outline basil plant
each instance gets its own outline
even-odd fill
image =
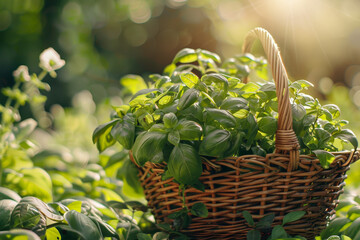
[[[267,81],[269,75],[266,60],[247,54],[238,56],[222,61],[217,54],[201,49],[194,50],[186,48],[180,51],[165,69],[163,75],[155,74],[149,76],[148,87],[133,94],[128,104],[114,107],[115,113],[112,120],[96,128],[93,135],[93,140],[100,152],[118,141],[125,149],[131,150],[135,161],[141,167],[147,162],[157,163],[166,163],[166,177],[172,177],[181,184],[195,185],[202,172],[202,161],[211,158],[221,159],[225,157],[252,154],[264,156],[275,150],[275,133],[277,129],[278,106],[274,81]],[[288,84],[291,97],[294,130],[301,146],[301,154],[315,154],[320,160],[323,167],[327,169],[335,157],[331,152],[344,150],[348,148],[357,147],[357,139],[352,131],[343,127],[349,122],[339,119],[340,110],[336,105],[330,104],[322,106],[318,100],[302,92],[313,85],[305,80],[299,80]],[[141,79],[143,85],[145,83],[140,76],[129,75],[120,80],[128,85]],[[254,80],[244,84],[243,79],[249,76]]]

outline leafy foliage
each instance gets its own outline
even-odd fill
[[[180,51],[169,66],[165,68],[164,75],[150,75],[153,83],[148,89],[142,89],[133,95],[128,105],[123,105],[114,109],[122,109],[113,116],[113,120],[98,127],[94,132],[93,139],[100,151],[113,144],[113,138],[117,139],[125,149],[131,150],[136,163],[141,166],[148,162],[158,163],[167,162],[168,173],[178,182],[187,185],[194,184],[201,173],[201,165],[199,155],[219,159],[229,156],[237,156],[247,154],[265,155],[274,151],[278,112],[277,100],[274,82],[251,82],[246,84],[242,82],[243,78],[249,76],[251,72],[255,72],[259,78],[266,76],[265,71],[267,65],[265,60],[248,54],[226,60],[221,64],[220,58],[215,54],[199,49],[195,50],[186,48]],[[313,85],[305,80],[299,80],[290,84],[290,88],[294,129],[301,146],[301,154],[314,154],[324,168],[328,168],[335,158],[331,152],[345,149],[344,143],[350,143],[355,149],[358,143],[353,132],[342,127],[348,122],[338,119],[341,110],[335,105],[331,104],[321,106],[318,100],[302,92]],[[140,77],[133,76],[134,80],[139,81]]]

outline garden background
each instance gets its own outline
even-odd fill
[[[45,169],[51,181],[35,179],[25,183],[0,180],[4,185],[22,196],[35,196],[46,202],[53,202],[68,198],[81,197],[123,202],[135,199],[144,203],[141,188],[134,177],[136,170],[130,167],[124,168],[126,153],[122,152],[121,146],[115,146],[100,155],[92,141],[92,133],[97,126],[109,120],[112,107],[127,102],[131,94],[144,86],[119,81],[125,74],[139,74],[147,81],[149,73],[161,73],[165,66],[170,63],[177,52],[183,48],[204,49],[217,53],[224,59],[240,53],[245,34],[255,27],[263,27],[273,35],[279,46],[290,80],[306,79],[316,86],[308,91],[323,103],[334,103],[342,109],[342,118],[349,120],[349,127],[360,137],[360,2],[356,0],[320,0],[316,1],[298,0],[245,0],[57,0],[0,0],[0,89],[14,86],[13,72],[20,65],[28,65],[30,72],[40,73],[38,57],[45,48],[53,47],[66,62],[65,66],[57,71],[57,77],[53,79],[48,76],[44,81],[50,85],[51,91],[40,91],[48,98],[44,106],[31,111],[28,104],[20,108],[21,119],[34,118],[39,123],[29,138],[34,145],[22,152],[13,153],[13,160],[4,157],[2,169],[7,167],[19,172],[24,166]],[[349,171],[344,202],[360,194],[360,163],[354,163]],[[255,56],[263,53],[260,45],[256,45]],[[0,95],[0,103],[4,105],[6,101],[5,95]],[[142,215],[137,213],[138,222]],[[123,236],[128,237],[126,229]],[[7,172],[1,175],[6,178]]]

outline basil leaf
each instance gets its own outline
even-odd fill
[[[292,111],[292,115],[294,120],[301,120],[305,117],[306,113],[306,110],[303,105],[299,104],[293,104],[291,105]]]
[[[232,114],[225,110],[210,108],[208,108],[205,110],[206,122],[211,123],[212,121],[216,121],[226,128],[234,128],[236,125],[236,120],[234,116]]]
[[[349,237],[354,240],[359,239],[358,236],[360,235],[359,232],[360,234],[359,228],[360,230],[360,218],[357,218],[357,219],[353,221],[351,225],[345,230],[344,235],[348,236]]]
[[[199,79],[196,75],[191,72],[187,73],[184,73],[180,75],[180,78],[181,80],[187,87],[192,88],[196,85],[198,84],[199,80]]]
[[[331,137],[331,134],[325,130],[321,128],[315,128],[315,137],[318,141],[318,148],[322,149],[324,148]]]
[[[142,166],[143,165],[148,161],[154,162],[155,163],[159,163],[163,161],[164,159],[163,152],[162,150],[165,145],[166,141],[166,136],[168,136],[164,133],[158,132],[142,132],[136,139],[134,144],[132,148],[133,156],[138,165]]]
[[[173,177],[179,182],[183,184],[188,184],[190,185],[196,182],[201,175],[202,171],[202,164],[199,156],[197,152],[191,145],[179,143],[177,146],[175,146],[170,155],[168,163],[168,170]]]
[[[288,223],[296,221],[302,218],[306,213],[305,211],[293,211],[295,212],[291,212],[285,215],[282,221],[282,225],[284,225]]]
[[[326,229],[324,229],[321,233],[321,239],[326,239],[331,236],[335,234],[338,234],[341,229],[347,224],[352,221],[350,219],[343,217],[339,218],[336,218],[330,222]]]
[[[215,53],[205,50],[201,50],[200,52],[203,57],[209,58],[215,61],[216,62],[220,63],[221,61],[220,56]]]
[[[347,129],[343,129],[338,133],[334,134],[333,137],[338,138],[344,141],[349,142],[354,146],[354,149],[357,149],[358,145],[358,141],[355,135],[351,130]]]
[[[134,142],[135,136],[135,119],[132,113],[127,113],[129,114],[126,114],[122,120],[122,121],[117,122],[115,126],[112,128],[111,133],[112,137],[120,143],[124,148],[130,150]]]
[[[154,92],[156,93],[161,91],[158,89],[146,89],[148,88],[140,90],[133,95],[130,100],[131,101],[135,99],[139,96],[146,95],[150,93],[154,93]]]
[[[198,202],[199,203],[195,203],[191,208],[191,213],[196,216],[200,217],[205,218],[208,216],[208,211],[204,203]]]
[[[118,119],[116,119],[104,124],[103,124],[99,126],[94,130],[92,138],[94,144],[95,142],[99,151],[100,152],[104,151],[107,148],[111,146],[115,143],[115,140],[110,133],[111,132],[111,128],[120,120]]]
[[[195,89],[191,88],[191,89],[186,90],[184,94],[181,97],[178,104],[177,108],[178,110],[182,110],[187,108],[193,104],[198,100],[199,96],[199,91]]]
[[[314,153],[319,160],[321,164],[321,165],[324,169],[328,169],[331,163],[335,160],[335,156],[331,153],[324,150],[313,150],[312,152]]]
[[[215,157],[219,157],[230,147],[231,133],[225,130],[221,130],[217,129],[217,130],[212,131],[207,135],[205,136],[203,140],[200,144],[200,148],[199,152],[201,155]]]
[[[170,132],[169,131],[168,137],[169,138],[167,138],[170,143],[176,146],[179,144],[180,140],[180,135],[178,130],[174,130]]]
[[[0,231],[2,230],[9,229],[10,224],[11,214],[17,204],[17,202],[13,200],[7,199],[2,199],[4,200],[0,200]]]
[[[261,235],[260,231],[254,229],[250,230],[247,234],[247,240],[261,240]]]
[[[242,109],[248,109],[248,102],[246,99],[238,97],[229,97],[224,100],[220,106],[220,110],[221,109],[232,111],[238,111]]]
[[[102,235],[97,226],[87,215],[80,213],[74,210],[70,210],[72,211],[66,212],[64,216],[69,225],[72,229],[76,230],[81,233],[81,235],[84,239],[95,240],[102,239]]]
[[[178,120],[175,114],[171,112],[166,114],[165,114],[163,118],[163,121],[166,128],[174,128],[178,122]]]
[[[202,128],[197,122],[188,120],[181,120],[178,125],[176,129],[179,131],[181,141],[182,140],[200,140],[200,139],[202,135]]]
[[[229,85],[228,81],[223,75],[215,73],[211,73],[213,74],[208,74],[203,76],[200,80],[208,85],[211,85],[211,83],[218,83],[222,85],[224,91],[227,92],[228,86]]]
[[[271,239],[283,239],[288,237],[288,235],[284,229],[281,225],[275,225],[273,229],[271,235]]]
[[[189,63],[193,62],[197,60],[197,55],[195,51],[195,50],[188,48],[184,48],[176,54],[172,62],[174,64],[179,63],[177,62],[184,63]]]
[[[260,131],[269,135],[274,135],[277,129],[277,121],[274,117],[268,116],[261,118],[258,123],[258,126]]]
[[[246,221],[250,226],[254,226],[255,224],[253,219],[250,213],[251,212],[249,212],[245,210],[245,211],[242,212],[242,214]]]

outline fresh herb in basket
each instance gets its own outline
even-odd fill
[[[275,135],[277,128],[278,106],[274,83],[263,81],[244,83],[243,79],[250,76],[267,79],[267,62],[262,58],[256,58],[249,54],[234,57],[226,60],[222,64],[219,55],[203,50],[195,50],[186,48],[180,51],[175,57],[172,63],[165,68],[164,75],[150,75],[149,87],[134,94],[127,105],[114,107],[116,113],[111,121],[98,127],[94,132],[93,139],[99,150],[103,151],[117,141],[126,149],[131,150],[135,161],[139,166],[143,166],[146,162],[159,163],[167,162],[165,177],[173,177],[178,183],[195,186],[202,171],[202,161],[207,161],[208,157],[220,159],[229,156],[237,156],[252,154],[264,156],[275,149]],[[349,122],[339,119],[340,110],[336,105],[330,104],[322,106],[318,100],[302,92],[313,85],[304,79],[289,84],[293,118],[293,127],[299,141],[301,154],[315,154],[324,168],[328,168],[335,158],[331,152],[344,150],[350,144],[356,149],[358,142],[352,130],[342,128]],[[123,82],[139,79],[139,76],[128,75],[123,78]]]
[[[158,222],[172,222],[174,230],[177,222],[182,227],[190,225],[182,232],[198,239],[230,238],[241,239],[251,230],[244,221],[241,211],[249,211],[255,219],[260,219],[270,213],[275,215],[274,224],[281,224],[282,217],[294,211],[304,211],[305,215],[295,223],[285,227],[290,235],[303,235],[308,239],[312,239],[319,234],[332,214],[343,185],[349,165],[360,158],[358,151],[341,151],[348,148],[357,147],[357,140],[352,132],[342,128],[348,122],[338,120],[340,110],[334,105],[321,106],[319,101],[301,92],[313,85],[305,80],[290,83],[277,46],[271,35],[265,29],[257,28],[247,33],[242,52],[249,53],[255,40],[259,39],[269,60],[268,64],[275,83],[263,81],[269,77],[266,60],[246,54],[229,59],[222,63],[216,54],[202,50],[184,49],[177,54],[171,64],[165,68],[164,75],[151,75],[151,86],[134,94],[127,105],[117,107],[112,121],[97,127],[92,138],[101,152],[118,140],[130,153],[131,160],[138,165],[140,179],[147,200]],[[141,77],[129,75],[120,80],[125,85],[136,82],[146,85]],[[202,217],[192,211],[196,203],[202,210],[206,219],[185,217],[189,214]],[[175,217],[174,221],[169,221],[169,217]],[[248,84],[248,77],[253,80]]]

